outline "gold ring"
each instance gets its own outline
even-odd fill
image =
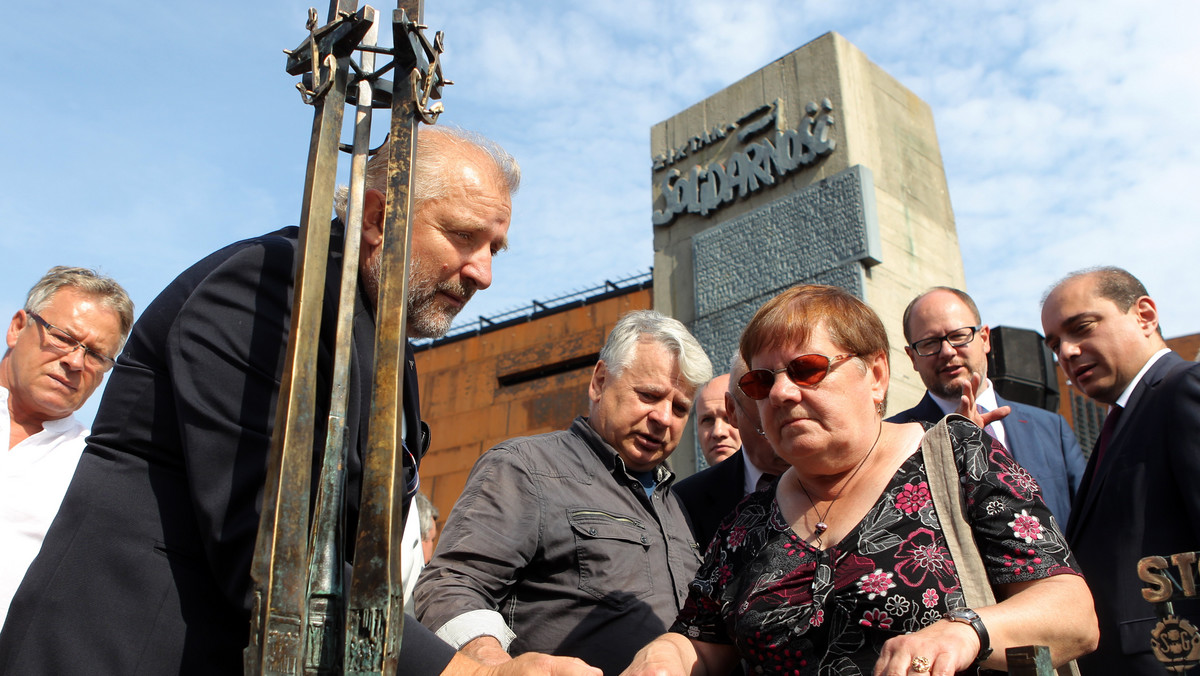
[[[929,658],[920,656],[913,658],[910,665],[912,670],[918,673],[926,673],[930,671],[931,665]]]

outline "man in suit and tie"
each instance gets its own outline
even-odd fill
[[[740,450],[721,462],[679,482],[673,489],[683,502],[688,514],[697,543],[706,549],[722,519],[729,514],[745,495],[772,484],[790,466],[777,456],[762,432],[756,405],[737,389],[737,382],[748,370],[740,355],[735,351],[724,397],[725,418],[738,430],[742,446]]]
[[[987,431],[1001,442],[1037,482],[1042,496],[1061,528],[1065,526],[1086,463],[1073,432],[1060,415],[1031,406],[1006,400],[998,395],[987,378],[987,354],[991,351],[989,327],[984,326],[975,303],[965,292],[947,287],[935,287],[914,299],[905,310],[903,320],[905,339],[910,342],[904,349],[928,390],[918,405],[889,418],[889,422],[936,421],[957,409],[964,385],[977,375],[981,384],[975,402],[986,412],[1005,405],[1011,408],[1009,416],[988,425]]]
[[[1047,345],[1055,352],[1067,379],[1089,397],[1111,408],[1087,466],[1067,529],[1067,539],[1094,594],[1101,635],[1097,652],[1078,660],[1082,672],[1091,675],[1164,673],[1151,651],[1151,635],[1158,621],[1155,607],[1143,598],[1137,567],[1139,559],[1153,555],[1167,556],[1200,549],[1200,384],[1200,367],[1169,350],[1161,334],[1156,305],[1136,278],[1121,268],[1106,267],[1075,272],[1053,287],[1043,300],[1042,323]],[[1200,604],[1193,599],[1174,601],[1174,614],[1200,624]]]

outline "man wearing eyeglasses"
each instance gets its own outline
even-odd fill
[[[1006,406],[1012,410],[1002,421],[993,421],[986,428],[1036,480],[1043,498],[1061,528],[1065,527],[1085,466],[1082,452],[1071,429],[1060,415],[1039,408],[1003,399],[995,391],[987,377],[987,355],[990,351],[989,328],[983,324],[975,302],[964,292],[948,287],[936,287],[916,297],[908,306],[903,316],[906,353],[927,388],[927,393],[916,406],[889,418],[889,422],[937,421],[958,408],[964,387],[969,387],[973,376],[981,383],[974,399],[983,412]]]
[[[0,438],[7,439],[7,453],[0,454],[0,623],[4,617],[28,566],[36,555],[78,463],[89,429],[73,415],[99,386],[124,343],[133,322],[133,305],[124,289],[116,281],[88,269],[55,266],[30,289],[24,307],[14,314],[6,335],[7,349],[0,363]]]

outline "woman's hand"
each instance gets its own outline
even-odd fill
[[[1043,645],[1050,647],[1052,664],[1057,667],[1096,649],[1099,633],[1092,598],[1082,576],[1063,574],[1032,581],[997,585],[994,589],[1001,600],[998,604],[975,609],[987,629],[992,653],[981,666],[1001,670],[1007,669],[1006,649],[1018,646]],[[931,676],[948,676],[971,666],[979,653],[979,637],[971,626],[963,623],[941,620],[915,633],[892,638],[885,643],[874,672],[875,676],[913,676],[920,673],[914,667],[914,659],[928,659]]]
[[[911,676],[915,674],[927,674],[931,676],[950,676],[966,669],[974,663],[980,648],[979,637],[969,625],[941,620],[919,631],[889,639],[884,645],[874,670],[874,676]]]

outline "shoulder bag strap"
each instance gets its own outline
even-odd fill
[[[934,506],[962,587],[965,601],[969,607],[982,607],[995,604],[995,599],[981,557],[965,514],[959,470],[956,464],[948,430],[948,421],[952,419],[967,419],[957,414],[949,414],[926,432],[922,442],[922,452]]]
[[[966,518],[963,502],[960,475],[955,459],[948,429],[948,421],[954,418],[968,420],[959,414],[949,414],[923,436],[921,450],[925,464],[931,496],[957,572],[967,605],[973,608],[994,605],[996,601],[969,523]],[[1072,660],[1056,669],[1057,676],[1081,676],[1076,661]]]

